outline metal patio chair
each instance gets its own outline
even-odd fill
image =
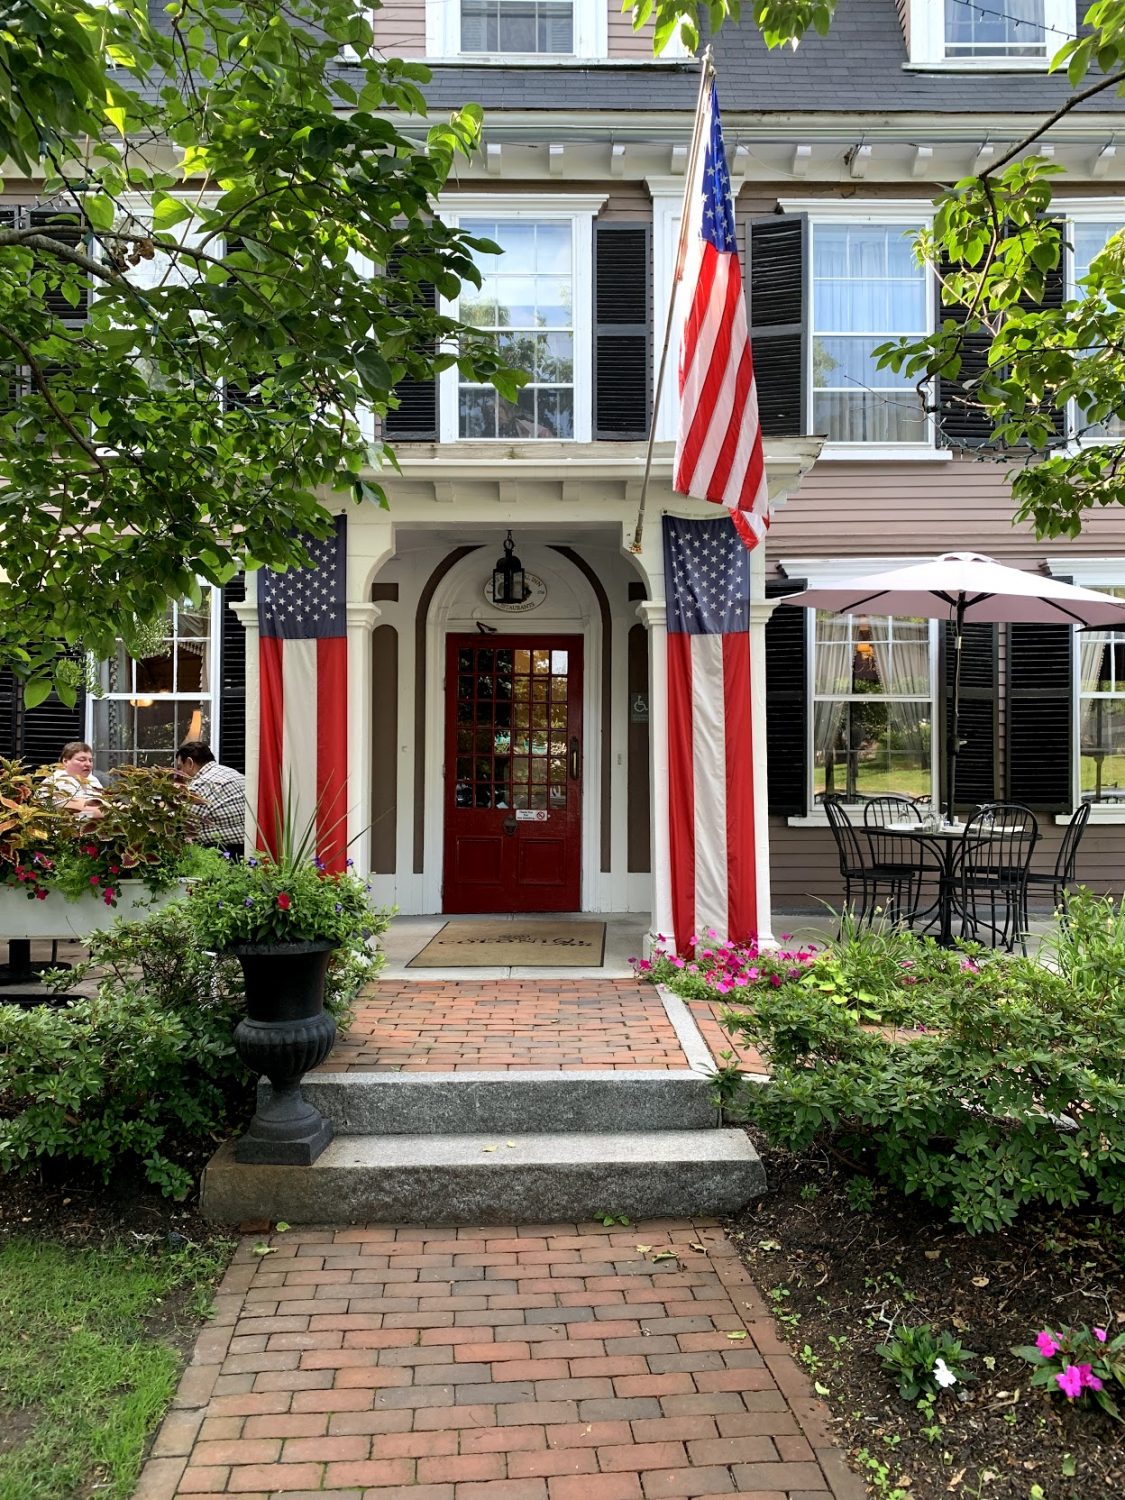
[[[837,848],[840,871],[844,881],[845,906],[853,911],[858,921],[870,921],[879,907],[884,904],[889,911],[903,906],[902,889],[910,877],[903,868],[885,867],[875,862],[868,840],[860,838],[860,833],[853,824],[838,794],[826,794],[822,799]],[[858,906],[855,898],[858,892]]]
[[[1071,815],[1052,871],[1028,871],[1027,882],[1029,894],[1050,889],[1055,910],[1061,910],[1065,922],[1068,893],[1076,879],[1076,862],[1078,849],[1090,818],[1091,806],[1090,802],[1081,802]]]
[[[991,803],[981,806],[965,825],[954,866],[954,876],[962,922],[962,935],[1013,951],[1017,941],[1026,956],[1028,876],[1032,854],[1038,839],[1038,822],[1031,810],[1017,803]],[[982,927],[990,936],[980,938]]]

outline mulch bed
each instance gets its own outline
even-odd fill
[[[727,1227],[789,1343],[839,1420],[837,1436],[875,1495],[888,1500],[898,1491],[908,1500],[948,1500],[949,1495],[989,1500],[1105,1500],[1125,1494],[1125,1428],[1098,1410],[1027,1388],[1031,1366],[1010,1353],[1010,1346],[1032,1343],[1040,1328],[1082,1323],[1120,1329],[1125,1323],[1125,1221],[1070,1210],[1029,1213],[1003,1234],[973,1237],[914,1202],[877,1191],[870,1211],[857,1211],[847,1198],[851,1172],[825,1156],[788,1156],[758,1142],[771,1191]],[[898,1323],[947,1329],[980,1356],[969,1366],[978,1379],[936,1402],[943,1430],[930,1441],[921,1433],[928,1421],[900,1397],[874,1352]]]

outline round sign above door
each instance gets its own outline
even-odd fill
[[[522,603],[500,604],[495,603],[492,596],[492,574],[484,581],[483,592],[486,603],[493,609],[505,614],[521,614],[534,611],[544,603],[547,597],[547,590],[544,581],[537,575],[525,570],[524,579],[528,594]]]

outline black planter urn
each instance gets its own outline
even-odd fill
[[[232,948],[244,972],[247,1014],[235,1028],[234,1041],[239,1056],[248,1068],[269,1080],[273,1092],[268,1102],[260,1103],[245,1135],[235,1144],[236,1161],[256,1164],[311,1165],[332,1139],[332,1126],[300,1093],[301,1077],[327,1059],[336,1039],[336,1023],[324,1009],[324,983],[329,960],[336,944],[320,942],[239,945]]]

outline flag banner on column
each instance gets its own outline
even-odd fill
[[[668,642],[669,807],[672,908],[677,951],[685,953],[712,928],[719,938],[741,941],[756,935],[757,921],[750,666],[750,557],[738,534],[723,521],[687,520],[665,516],[663,520]]]
[[[685,310],[680,350],[679,382],[680,408],[674,487],[679,493],[725,505],[747,549],[758,545],[769,524],[768,493],[736,230],[716,89],[713,82],[705,98],[696,172],[686,194],[686,253],[679,296]]]
[[[347,647],[345,598],[347,537],[345,517],[340,516],[330,537],[306,542],[313,566],[280,573],[262,569],[258,574],[260,697],[259,771],[257,816],[261,843],[277,855],[277,833],[288,806],[296,833],[301,834],[316,815],[316,854],[332,872],[344,869],[347,843]]]

